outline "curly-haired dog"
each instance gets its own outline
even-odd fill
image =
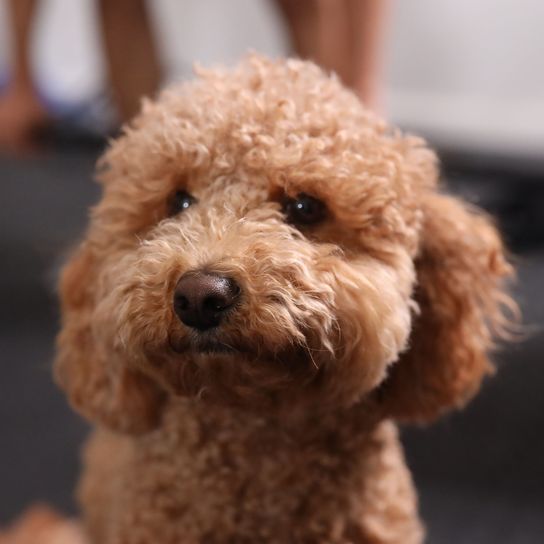
[[[424,422],[468,400],[491,367],[487,357],[493,335],[505,329],[504,308],[511,304],[502,284],[512,273],[496,231],[487,218],[455,198],[438,193],[435,155],[419,139],[402,136],[364,109],[355,96],[309,62],[266,60],[253,55],[233,70],[200,71],[196,80],[163,93],[157,102],[149,103],[104,156],[99,170],[105,196],[93,210],[86,238],[64,270],[61,284],[63,327],[59,337],[56,377],[76,408],[99,427],[85,450],[86,469],[80,490],[85,522],[93,544],[301,543],[418,543],[424,538],[413,487],[393,420]]]

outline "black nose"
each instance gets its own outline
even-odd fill
[[[218,326],[226,311],[234,305],[240,295],[240,289],[236,282],[230,278],[200,271],[190,271],[181,276],[175,289],[173,303],[176,314],[185,325],[200,330],[206,330]]]

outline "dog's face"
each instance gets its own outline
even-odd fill
[[[326,407],[350,405],[383,382],[389,368],[407,347],[415,304],[413,294],[425,220],[425,204],[435,188],[434,156],[417,141],[400,137],[362,108],[356,98],[309,63],[275,63],[253,59],[234,71],[203,74],[198,81],[165,93],[156,104],[150,104],[109,151],[102,163],[103,199],[94,210],[86,241],[67,269],[64,280],[65,326],[60,338],[59,377],[78,406],[91,415],[107,405],[126,410],[116,395],[139,405],[155,405],[167,395],[198,395],[208,400],[267,405],[304,399]],[[80,359],[79,371],[72,371],[74,357]],[[85,398],[84,388],[91,389],[94,400]]]

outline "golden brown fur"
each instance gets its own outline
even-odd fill
[[[424,538],[411,479],[404,462],[393,420],[426,421],[467,401],[491,367],[487,357],[494,336],[505,328],[504,308],[512,304],[504,291],[504,282],[512,273],[496,231],[487,218],[454,198],[438,193],[436,158],[420,139],[402,136],[361,106],[356,97],[309,62],[268,60],[252,55],[233,70],[200,71],[196,80],[164,92],[156,102],[145,104],[142,112],[111,147],[99,165],[105,196],[93,210],[87,236],[64,270],[61,285],[63,327],[59,336],[56,376],[75,408],[99,426],[86,451],[86,469],[80,493],[89,534],[95,544],[300,543],[419,543]],[[235,278],[242,291],[240,303],[221,326],[207,334],[233,348],[231,353],[214,353],[201,348],[201,337],[178,320],[171,305],[174,289],[181,274],[198,268]],[[280,202],[303,192],[321,200],[329,210],[323,223],[298,229],[285,221]],[[183,213],[170,217],[167,209],[173,194],[182,187],[199,200]]]

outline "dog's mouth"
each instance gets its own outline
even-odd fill
[[[319,365],[304,346],[291,346],[273,351],[266,350],[264,346],[255,346],[248,340],[220,330],[212,330],[204,332],[184,331],[178,337],[173,330],[169,338],[169,356],[162,360],[167,363],[165,370],[169,384],[177,394],[191,396],[204,394],[213,396],[213,391],[220,391],[218,398],[224,396],[240,399],[246,395],[259,395],[266,392],[304,387],[318,378],[320,371]]]
[[[196,334],[184,339],[178,340],[171,337],[169,339],[170,348],[177,354],[229,354],[238,353],[242,351],[239,346],[235,346],[220,339],[212,334],[206,333],[204,334]]]

